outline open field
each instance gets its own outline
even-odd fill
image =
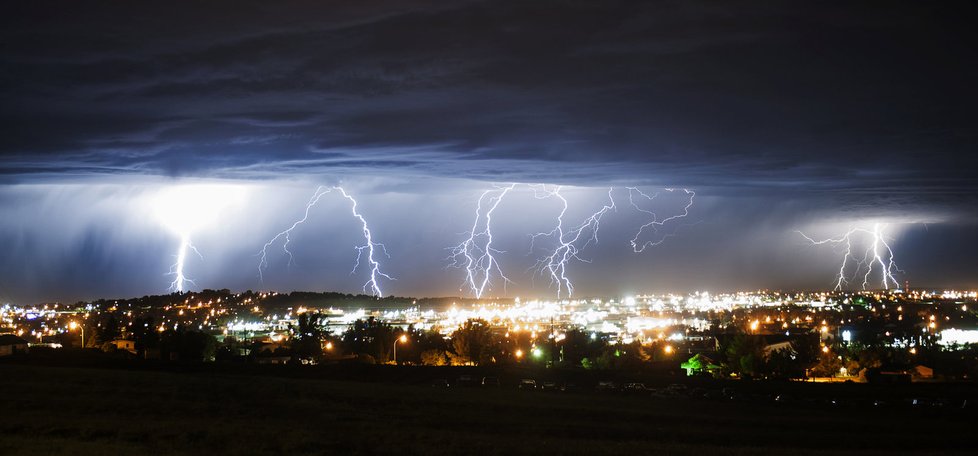
[[[166,454],[407,454],[785,454],[888,454],[893,453],[970,454],[974,447],[973,420],[963,411],[942,412],[870,407],[788,406],[762,401],[735,402],[593,394],[579,394],[475,388],[436,389],[425,385],[360,382],[225,373],[212,371],[176,372],[0,364],[0,455]]]

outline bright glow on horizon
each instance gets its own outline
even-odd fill
[[[176,253],[176,258],[167,275],[174,276],[169,288],[171,291],[184,292],[187,283],[195,283],[185,275],[185,265],[188,251],[192,251],[202,258],[204,258],[192,243],[191,235],[214,224],[223,210],[230,206],[244,201],[245,192],[243,186],[222,184],[188,184],[165,188],[152,199],[151,206],[157,218],[163,226],[181,238]]]
[[[156,217],[163,226],[175,234],[182,236],[188,236],[214,224],[223,210],[233,205],[245,202],[246,191],[244,186],[227,184],[185,184],[165,188],[152,199],[150,204]]]

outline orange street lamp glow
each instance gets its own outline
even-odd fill
[[[81,348],[85,349],[84,334],[84,326],[82,325],[77,324],[74,320],[69,323],[69,327],[72,331],[73,330],[77,328],[80,328],[81,332]]]
[[[399,338],[394,341],[393,348],[393,361],[395,364],[397,363],[396,358],[396,352],[397,344],[398,342],[405,343],[407,342],[407,336],[403,333]]]

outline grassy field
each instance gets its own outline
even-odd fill
[[[385,454],[420,455],[445,454],[785,454],[890,454],[895,453],[974,454],[973,421],[964,413],[922,413],[916,410],[787,406],[764,402],[717,402],[689,399],[658,399],[650,397],[469,388],[436,389],[425,386],[199,372],[171,372],[0,364],[0,455],[208,454],[231,455],[272,454]]]

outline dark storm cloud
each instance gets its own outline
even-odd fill
[[[0,107],[2,170],[7,182],[105,173],[256,178],[345,173],[431,175],[493,180],[566,182],[587,185],[615,182],[712,188],[725,194],[831,192],[850,205],[898,204],[972,206],[978,185],[972,175],[976,163],[974,109],[978,76],[972,45],[976,34],[962,5],[823,3],[802,5],[696,2],[256,2],[235,2],[156,6],[110,2],[9,2],[3,6]]]

